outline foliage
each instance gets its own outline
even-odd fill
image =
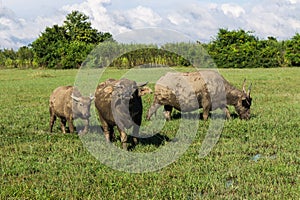
[[[28,47],[24,46],[20,48],[19,48],[17,52],[16,51],[17,60],[17,64],[19,68],[30,68],[34,67],[34,54],[32,50]]]
[[[277,41],[274,37],[269,37],[268,40],[260,40],[254,36],[253,36],[251,32],[246,32],[243,30],[237,30],[229,31],[226,29],[220,29],[218,35],[213,41],[209,43],[207,49],[209,53],[212,57],[216,63],[218,67],[223,68],[255,68],[262,67],[267,68],[280,67],[284,67],[288,66],[288,62],[285,58],[285,43]]]
[[[43,32],[39,38],[34,41],[31,45],[36,60],[41,67],[54,68],[56,67],[57,61],[58,63],[61,59],[60,60],[61,54],[65,54],[65,44],[67,44],[67,37],[65,33],[65,29],[62,27],[57,26],[59,25],[54,25],[52,28],[48,27],[46,28],[45,32]]]
[[[163,65],[172,66],[193,66],[210,67],[216,64],[218,68],[266,68],[300,66],[300,34],[298,33],[289,40],[283,41],[279,41],[273,37],[269,37],[266,39],[260,39],[255,36],[253,32],[240,29],[238,30],[230,30],[221,28],[217,34],[210,42],[203,44],[179,43],[159,45],[155,44],[144,45],[140,44],[119,44],[114,41],[111,34],[100,32],[92,27],[89,17],[78,11],[74,11],[67,15],[65,20],[62,26],[56,25],[46,28],[36,40],[28,46],[22,47],[16,51],[9,49],[0,50],[0,68],[36,68],[34,67],[69,69],[74,68],[79,68],[83,63],[98,67],[104,65],[119,68],[130,68],[138,66],[150,67]],[[111,55],[117,53],[117,57]]]
[[[211,60],[205,49],[201,45],[190,43],[169,43],[159,46],[155,44],[123,44],[115,42],[103,42],[94,49],[88,56],[84,64],[86,66],[93,67],[104,67],[106,66],[120,68],[131,68],[139,66],[145,68],[151,67],[166,66],[184,66],[186,67],[191,65],[205,67],[211,67],[213,60]]]
[[[0,61],[1,67],[14,68],[16,67],[14,66],[16,66],[14,61],[16,60],[16,54],[13,49],[5,49],[2,51],[1,49],[0,57]]]
[[[61,134],[57,123],[53,134],[49,133],[49,117],[48,104],[49,96],[53,89],[61,85],[73,85],[78,70],[0,70],[0,77],[1,98],[0,111],[1,115],[0,122],[0,199],[242,199],[299,199],[300,182],[299,178],[300,164],[299,152],[300,134],[299,79],[300,73],[299,68],[276,68],[274,69],[220,69],[221,74],[237,87],[241,88],[244,77],[253,83],[252,95],[253,103],[251,108],[252,118],[248,121],[243,121],[236,118],[226,121],[220,139],[209,155],[204,158],[199,158],[199,151],[210,121],[205,122],[199,119],[199,128],[196,139],[182,157],[163,169],[151,173],[133,174],[116,171],[102,164],[89,153],[77,134]],[[154,138],[161,143],[138,144],[132,153],[140,153],[158,150],[173,139],[180,120],[176,118],[166,123],[164,129],[160,134],[166,138],[170,137],[170,141],[161,137]],[[117,78],[128,70],[108,69],[103,76],[113,78]],[[149,108],[152,96],[143,97],[144,111]],[[145,74],[150,69],[143,69]],[[187,67],[179,69],[186,71]],[[160,111],[156,115],[163,115]],[[104,137],[102,134],[96,137]],[[119,143],[113,142],[119,147]]]
[[[32,68],[35,66],[34,61],[34,57],[33,52],[29,47],[23,46],[18,49],[18,51],[14,51],[13,49],[8,49],[0,50],[0,68]]]
[[[77,11],[73,11],[72,13],[68,14],[64,22],[63,26],[54,25],[53,27],[47,27],[40,37],[31,44],[32,49],[35,55],[36,60],[40,66],[50,68],[60,68],[64,69],[73,68],[79,68],[81,64],[93,48],[99,43],[112,38],[112,37],[109,33],[105,33],[99,32],[95,29],[92,28],[87,16]]]
[[[190,66],[191,64],[186,58],[173,52],[168,51],[163,49],[164,48],[160,49],[155,45],[151,45],[147,46],[137,48],[134,48],[137,50],[130,51],[122,55],[111,63],[110,66],[120,68],[132,68],[137,66],[141,66],[147,68],[147,67],[168,66]],[[126,45],[125,48],[127,49]]]
[[[286,47],[287,45],[286,52],[286,58],[291,64],[291,65],[300,67],[300,35],[298,32],[291,40],[287,41]]]

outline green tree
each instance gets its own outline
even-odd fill
[[[109,33],[103,33],[96,30],[91,27],[91,23],[88,21],[89,17],[77,11],[74,11],[68,14],[62,26],[55,25],[52,27],[47,27],[40,37],[31,44],[35,57],[35,59],[40,66],[50,68],[61,68],[65,69],[74,68],[78,68],[92,49],[99,43],[109,39],[112,40],[112,35]]]
[[[253,58],[257,55],[257,44],[258,40],[255,36],[251,35],[253,32],[247,32],[243,30],[237,30],[229,31],[226,29],[220,29],[217,35],[217,37],[208,44],[207,47],[208,52],[214,60],[217,66],[223,68],[239,68],[252,67],[256,65],[256,59]]]
[[[94,45],[90,43],[86,43],[81,41],[75,41],[77,40],[73,41],[69,42],[71,43],[66,44],[67,53],[63,52],[62,53],[63,56],[61,57],[60,68],[68,69],[73,68],[79,68],[84,60],[85,60],[90,51],[94,48]]]
[[[16,58],[17,58],[16,52],[12,49],[4,49],[2,52],[1,60],[2,60],[1,62],[5,64],[3,65],[7,68],[17,68]]]
[[[64,28],[57,25],[52,26],[54,27],[47,27],[45,31],[46,32],[43,32],[39,38],[34,41],[31,45],[32,48],[34,53],[35,59],[37,62],[41,67],[54,68],[58,66],[61,59],[62,53],[60,53],[65,51],[66,44],[68,43],[67,38],[67,36]]]
[[[285,57],[292,66],[300,66],[300,35],[299,33],[295,33],[297,34],[290,40],[286,41],[286,52]]]
[[[247,32],[243,30],[237,30],[229,31],[226,29],[220,29],[218,34],[216,38],[211,42],[207,46],[208,51],[214,60],[218,67],[235,68],[253,68],[262,67],[266,68],[277,67],[285,67],[289,65],[285,56],[286,52],[285,45],[284,41],[279,43],[275,37],[270,37],[266,40],[260,40],[256,37],[252,35],[252,32]],[[296,45],[295,46],[299,47],[300,42]]]
[[[240,30],[236,30],[230,31],[227,29],[219,29],[219,31],[214,41],[213,39],[213,44],[215,44],[221,47],[233,45],[241,45],[246,43],[249,42],[257,41],[258,39],[254,36],[250,34],[254,33],[249,31],[247,32],[241,29]]]
[[[34,55],[32,49],[26,46],[22,46],[24,47],[20,47],[16,53],[17,57],[17,61],[19,69],[20,67],[23,68],[29,68],[33,67],[33,63]]]
[[[268,68],[281,67],[285,67],[290,66],[285,58],[285,46],[284,42],[278,42],[276,38],[272,37],[268,37],[268,39],[266,40],[261,40],[258,42],[257,49],[258,49],[256,57],[258,67]]]
[[[111,39],[111,34],[107,33],[97,32],[99,31],[93,28],[92,28],[90,20],[89,22],[89,17],[82,13],[78,11],[74,11],[67,15],[63,28],[64,27],[69,40],[70,41],[78,41],[82,42],[95,44],[101,42],[102,42],[108,39]]]

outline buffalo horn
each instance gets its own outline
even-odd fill
[[[252,83],[251,83],[248,88],[247,96],[250,96],[251,91],[252,87]]]
[[[246,81],[246,79],[244,79],[243,86],[243,92],[246,93],[245,87]]]
[[[138,88],[139,87],[142,87],[148,84],[148,82],[143,82],[141,83],[137,83]]]
[[[75,100],[75,101],[79,101],[79,98],[72,95],[71,94],[71,98]]]

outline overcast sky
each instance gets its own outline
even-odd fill
[[[300,0],[204,0],[115,0],[6,0],[0,0],[0,49],[7,48],[17,48],[21,46],[27,45],[36,39],[45,28],[57,24],[61,25],[67,14],[74,10],[78,10],[89,16],[93,27],[103,32],[109,32],[115,35],[123,32],[140,28],[159,27],[175,30],[187,35],[195,40],[206,42],[216,36],[219,28],[238,29],[243,29],[247,31],[254,31],[254,35],[263,38],[273,36],[280,40],[284,39],[288,39],[300,32]]]

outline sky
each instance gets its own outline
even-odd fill
[[[137,29],[154,27],[157,28],[165,28],[180,32],[195,40],[202,42],[207,42],[213,39],[221,28],[226,28],[229,30],[234,30],[243,29],[247,31],[252,31],[254,35],[262,39],[272,36],[280,40],[289,39],[300,32],[300,0],[183,0],[106,0],[25,0],[0,0],[0,49],[7,48],[11,48],[16,49],[22,46],[27,46],[37,38],[47,27],[51,27],[55,24],[61,25],[68,14],[74,10],[80,11],[89,16],[92,26],[102,32],[109,32],[114,36],[124,32]]]

